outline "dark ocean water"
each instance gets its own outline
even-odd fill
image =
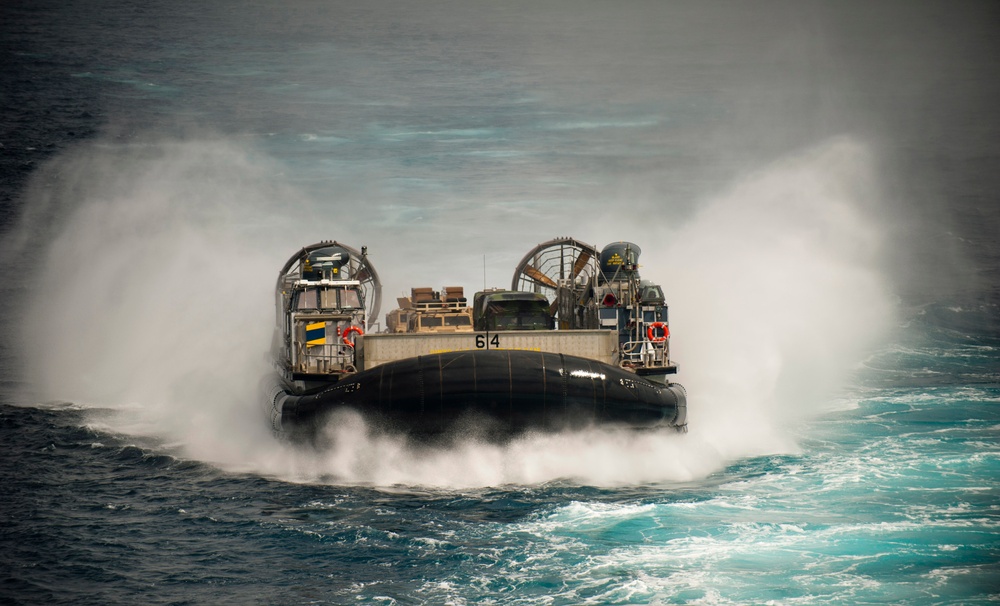
[[[0,17],[0,603],[292,604],[989,603],[1000,600],[1000,32],[997,3],[601,2],[546,3],[110,2],[4,2]],[[330,426],[334,447],[320,453],[276,442],[267,432],[256,392],[273,321],[271,286],[278,267],[298,246],[329,237],[369,248],[390,299],[415,285],[505,286],[518,259],[535,244],[564,234],[599,245],[625,238],[643,247],[642,274],[664,284],[671,310],[672,347],[690,396],[690,433],[527,436],[507,445],[412,446],[397,436],[373,435],[349,417]]]

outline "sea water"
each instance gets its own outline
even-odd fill
[[[794,3],[338,3],[121,2],[7,4],[1,9],[3,110],[0,371],[2,600],[11,603],[629,604],[634,603],[984,603],[1000,599],[1000,357],[998,166],[997,8],[985,1],[942,6]],[[503,445],[464,440],[431,447],[373,431],[347,413],[329,423],[330,448],[318,451],[278,442],[268,432],[255,388],[267,365],[276,270],[297,247],[326,238],[368,248],[390,301],[414,286],[506,286],[519,258],[537,243],[565,234],[598,245],[626,239],[642,246],[641,274],[663,285],[671,310],[671,347],[689,396],[689,434],[597,429],[571,434],[527,434]]]

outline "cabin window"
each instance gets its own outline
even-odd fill
[[[662,291],[659,286],[653,285],[647,285],[642,287],[640,295],[641,301],[647,303],[664,303],[664,296]]]
[[[468,316],[462,315],[457,315],[453,316],[449,316],[445,317],[445,325],[450,326],[467,326],[471,325],[471,320]]]
[[[324,289],[321,294],[322,309],[338,309],[337,294],[337,289]]]
[[[430,317],[420,317],[420,325],[423,327],[438,327],[442,326],[442,318],[440,317],[428,316]]]
[[[361,309],[363,305],[361,299],[360,292],[352,289],[348,290],[340,288],[327,288],[323,289],[307,288],[296,293],[295,310],[338,309]]]
[[[296,307],[297,310],[304,310],[317,309],[317,289],[306,289],[298,292]]]
[[[351,289],[349,290],[340,290],[341,304],[342,308],[362,308],[359,291]]]

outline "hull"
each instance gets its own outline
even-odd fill
[[[500,350],[479,350],[424,355],[386,363],[304,394],[295,394],[277,378],[268,388],[267,403],[274,432],[288,436],[312,436],[332,412],[347,409],[357,411],[373,426],[414,435],[433,436],[468,428],[462,423],[473,419],[497,439],[530,429],[551,430],[575,429],[595,425],[618,425],[631,428],[686,427],[686,393],[680,384],[659,384],[617,367],[576,356],[536,351]]]

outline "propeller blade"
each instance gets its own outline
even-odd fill
[[[542,285],[555,289],[559,286],[550,278],[537,269],[530,265],[526,265],[524,268],[523,273],[536,282]]]
[[[583,250],[580,254],[575,263],[572,270],[571,279],[575,279],[580,273],[588,263],[591,257],[590,251]]]

